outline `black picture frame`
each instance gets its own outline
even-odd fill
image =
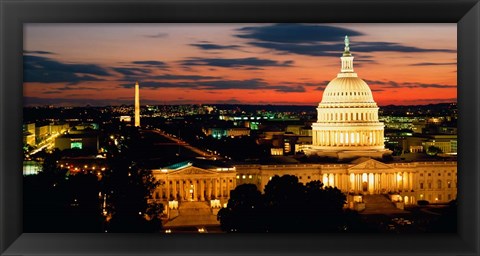
[[[203,0],[110,1],[72,0],[61,1],[33,0],[21,1],[0,0],[1,36],[0,139],[0,230],[0,254],[5,255],[128,255],[247,254],[258,255],[270,254],[361,255],[479,255],[479,172],[479,146],[480,30],[480,0],[426,0],[422,1],[404,0],[371,1],[359,0],[282,1],[278,0],[251,1]],[[352,22],[413,23],[458,23],[458,102],[459,116],[458,165],[459,225],[457,234],[417,234],[413,235],[367,234],[279,234],[179,235],[167,236],[163,234],[32,234],[22,233],[22,174],[21,147],[22,103],[23,23],[39,23],[101,23],[186,22],[285,22],[346,23]]]

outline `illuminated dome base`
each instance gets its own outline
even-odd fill
[[[350,159],[362,157],[367,157],[379,159],[392,154],[392,150],[384,149],[379,148],[378,150],[353,150],[349,149],[341,150],[342,149],[336,150],[332,150],[328,148],[321,147],[309,145],[299,148],[308,156],[314,156],[334,158],[341,159]]]

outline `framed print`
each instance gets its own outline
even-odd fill
[[[376,3],[361,1],[288,2],[156,1],[108,1],[24,2],[2,1],[1,135],[1,255],[65,254],[80,255],[105,254],[340,254],[447,254],[478,255],[478,184],[479,48],[480,4],[473,1],[441,1],[425,2],[391,1]]]

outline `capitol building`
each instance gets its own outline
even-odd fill
[[[312,146],[305,146],[301,148],[306,154],[311,155],[328,156],[341,159],[346,158],[353,158],[363,156],[368,157],[381,158],[387,154],[391,154],[391,151],[384,149],[384,124],[379,122],[378,107],[373,97],[372,92],[367,83],[357,76],[353,68],[353,62],[354,58],[350,52],[349,45],[349,40],[347,36],[345,38],[345,48],[341,60],[341,69],[337,76],[327,86],[323,93],[323,97],[317,108],[317,122],[312,125]]]
[[[402,210],[405,205],[417,204],[420,199],[432,203],[446,203],[457,198],[457,161],[411,161],[407,162],[383,161],[384,157],[392,153],[384,147],[384,124],[379,121],[378,108],[370,88],[354,71],[353,66],[354,58],[350,51],[349,39],[345,36],[345,46],[341,61],[341,72],[327,85],[317,109],[317,122],[312,124],[312,144],[300,148],[308,156],[317,156],[332,159],[331,163],[249,164],[237,164],[230,166],[199,165],[194,161],[155,170],[153,174],[162,184],[157,189],[153,198],[169,206],[175,217],[182,212],[179,207],[190,201],[210,208],[213,215],[228,202],[230,191],[240,184],[255,184],[261,193],[274,175],[295,175],[303,184],[317,179],[327,186],[336,187],[348,195],[346,207],[362,211],[370,203],[366,198],[382,197],[394,206]]]

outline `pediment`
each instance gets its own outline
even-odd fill
[[[364,161],[349,168],[349,170],[353,171],[360,170],[368,170],[383,169],[381,170],[390,169],[394,169],[394,168],[388,165],[373,159],[369,159],[369,160]]]
[[[173,171],[168,174],[170,175],[209,175],[218,174],[214,171],[208,170],[192,166],[191,166],[178,170]]]

